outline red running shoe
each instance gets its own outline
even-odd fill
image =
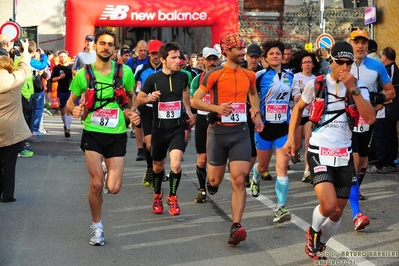
[[[177,200],[178,197],[176,196],[170,196],[168,193],[167,199],[167,203],[170,207],[169,213],[172,215],[180,215],[180,209]]]
[[[324,254],[318,254],[318,252],[324,252],[325,248],[325,244],[321,243],[320,239],[321,235],[321,231],[317,232],[310,226],[310,227],[306,229],[306,236],[307,242],[305,246],[305,255],[313,260],[327,260],[326,256],[321,256]]]
[[[358,213],[353,220],[354,224],[354,228],[356,231],[364,229],[366,226],[370,224],[370,222],[369,218],[365,215],[361,214],[363,213]]]
[[[229,244],[234,245],[238,245],[241,241],[245,241],[246,237],[246,232],[244,228],[240,225],[236,227],[232,227],[230,233],[230,237],[228,243]]]
[[[163,197],[162,193],[160,194],[154,194],[154,198],[152,206],[152,209],[155,214],[162,214],[163,212],[162,195]]]

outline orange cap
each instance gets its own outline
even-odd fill
[[[368,40],[369,38],[369,36],[367,32],[363,30],[355,30],[351,32],[349,40],[354,40],[358,38],[364,38]]]

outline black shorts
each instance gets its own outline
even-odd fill
[[[352,146],[353,152],[358,153],[360,157],[367,157],[369,152],[369,150],[372,140],[373,130],[374,126],[370,125],[369,131],[367,131],[363,133],[353,132],[352,135]]]
[[[251,114],[249,113],[247,113],[247,122],[249,129],[250,138],[251,144],[251,157],[256,157],[257,155],[257,150],[255,144],[255,135],[254,137],[255,132],[254,130],[255,126],[251,118]]]
[[[300,123],[300,125],[305,125],[309,120],[310,122],[309,117],[302,117]]]
[[[333,184],[335,188],[337,198],[341,198],[345,199],[349,198],[352,183],[352,179],[356,177],[354,169],[353,158],[352,153],[349,161],[347,166],[334,167],[321,165],[319,163],[319,154],[308,151],[307,155],[308,157],[309,168],[313,182],[313,186],[323,182],[329,182]]]
[[[104,133],[94,132],[83,130],[81,141],[81,146],[80,146],[83,151],[88,150],[97,152],[101,154],[106,158],[118,157],[122,157],[126,155],[127,133],[115,134],[108,134]]]
[[[264,130],[260,133],[259,134],[261,138],[267,141],[273,141],[278,139],[288,134],[288,130],[289,124],[285,123],[279,124],[266,123],[264,127]]]
[[[184,152],[186,147],[186,143],[184,139],[184,130],[181,125],[175,127],[164,129],[166,128],[154,128],[152,132],[151,141],[151,154],[153,161],[161,161],[166,158],[167,152],[175,149],[182,150],[180,151]]]
[[[141,128],[142,126],[144,136],[151,135],[152,128],[153,118],[152,108],[145,106],[146,107],[141,107],[139,108],[140,114]]]
[[[197,114],[195,125],[195,145],[197,153],[197,154],[201,154],[206,153],[207,130],[209,125],[209,124],[206,119],[206,115]]]

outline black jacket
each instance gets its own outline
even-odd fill
[[[10,54],[6,51],[8,50],[3,49],[5,48],[0,47],[0,55],[4,55],[8,56]]]
[[[399,70],[398,66],[394,63],[392,63],[385,66],[389,75],[390,76],[392,81],[392,86],[393,84],[396,93],[396,97],[394,98],[390,104],[386,105],[385,110],[385,117],[392,120],[399,121]]]

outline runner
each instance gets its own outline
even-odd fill
[[[231,203],[232,213],[232,224],[228,244],[236,245],[246,239],[246,230],[240,225],[245,206],[246,199],[245,178],[250,168],[251,148],[246,111],[246,102],[248,93],[252,109],[252,118],[254,122],[256,132],[261,132],[264,127],[259,109],[259,99],[256,90],[255,72],[239,67],[245,56],[245,42],[240,34],[236,33],[227,35],[221,39],[220,46],[223,54],[226,58],[226,63],[208,72],[199,88],[194,95],[192,101],[193,107],[197,109],[211,112],[207,115],[209,123],[207,141],[208,178],[207,185],[208,193],[212,195],[218,192],[218,187],[222,182],[225,172],[227,160],[229,160],[230,178],[232,189]],[[212,103],[206,103],[203,99],[208,92]]]
[[[167,203],[170,207],[169,213],[172,215],[180,215],[180,209],[177,201],[178,197],[176,194],[182,174],[181,167],[181,163],[186,145],[184,138],[184,130],[182,123],[191,122],[192,117],[188,87],[188,75],[180,71],[179,59],[180,53],[180,47],[177,43],[169,42],[161,46],[158,52],[160,60],[162,64],[162,70],[147,77],[145,82],[137,97],[138,106],[150,103],[153,103],[153,113],[151,145],[151,156],[153,160],[152,174],[154,189],[154,197],[152,209],[155,214],[159,214],[163,213],[163,207],[162,200],[163,194],[161,188],[163,178],[167,152],[169,149],[170,163],[171,170],[169,175],[170,187],[170,191],[167,197]],[[189,119],[182,115],[183,103]]]
[[[354,171],[351,143],[351,125],[348,118],[353,118],[345,111],[353,101],[360,115],[370,124],[374,123],[375,119],[374,111],[369,101],[369,93],[366,86],[360,81],[356,82],[353,76],[349,71],[354,60],[353,50],[350,44],[345,42],[337,42],[332,48],[331,54],[333,58],[331,65],[331,73],[326,76],[325,80],[318,83],[308,82],[305,87],[300,100],[293,111],[289,127],[288,139],[283,148],[287,156],[294,156],[296,151],[295,132],[301,120],[302,114],[307,105],[313,102],[313,109],[315,109],[315,103],[325,103],[319,107],[320,117],[311,115],[310,119],[317,122],[313,125],[317,129],[312,132],[308,152],[308,160],[314,188],[319,204],[313,211],[312,224],[306,231],[307,242],[305,248],[306,255],[313,260],[328,259],[316,254],[324,251],[326,243],[334,234],[339,226],[343,212],[348,200]]]
[[[88,244],[95,246],[104,246],[104,228],[101,220],[103,197],[103,174],[102,162],[104,157],[108,173],[106,186],[110,194],[116,194],[121,190],[127,139],[126,128],[126,121],[130,120],[133,124],[138,124],[140,120],[137,112],[128,110],[126,94],[135,101],[133,89],[135,83],[132,71],[128,66],[118,65],[110,59],[115,49],[115,33],[109,30],[99,30],[96,35],[94,42],[94,50],[96,54],[96,62],[78,71],[70,86],[71,95],[67,103],[67,108],[75,118],[85,117],[81,143],[81,147],[85,154],[86,162],[90,178],[90,186],[88,197],[92,219],[92,236]],[[81,98],[79,105],[75,107],[75,103],[84,92],[86,96]],[[116,70],[117,66],[123,73],[121,78]],[[118,83],[116,79],[121,82],[121,86],[117,87]],[[91,76],[89,81],[87,75]]]

